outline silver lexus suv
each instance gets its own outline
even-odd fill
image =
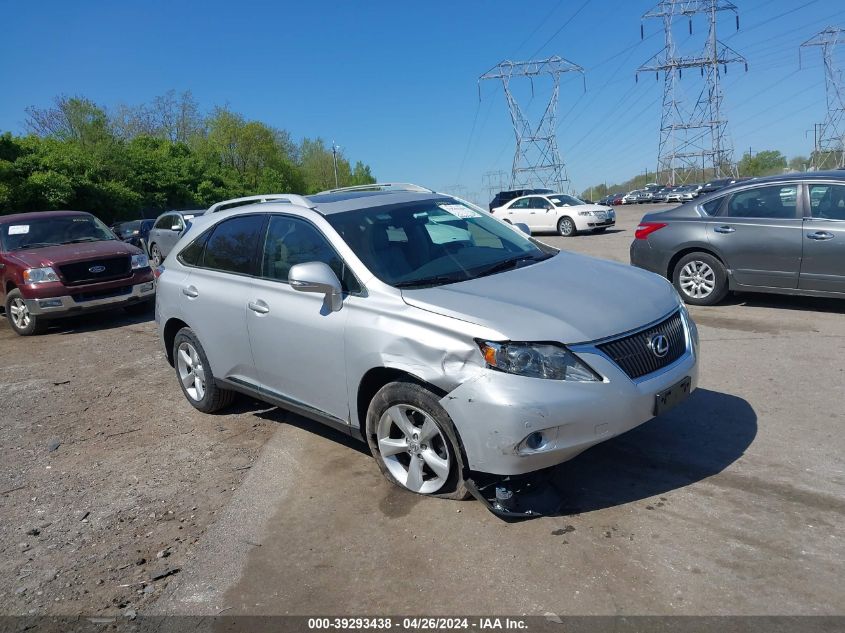
[[[414,185],[375,185],[240,207],[198,217],[157,271],[156,318],[164,347],[188,401],[203,413],[225,408],[238,391],[319,421],[367,442],[381,471],[392,482],[415,493],[464,498],[470,473],[519,475],[566,461],[593,445],[623,433],[682,401],[697,385],[697,330],[670,283],[660,276],[628,266],[553,249],[467,202]]]

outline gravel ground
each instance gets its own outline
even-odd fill
[[[218,416],[200,415],[186,402],[160,349],[152,316],[129,318],[119,312],[93,315],[64,322],[44,336],[23,338],[14,335],[4,318],[0,320],[0,347],[3,351],[0,382],[0,614],[112,614],[145,608],[181,572],[199,539],[245,476],[274,426],[252,414],[259,404],[244,401],[237,410]]]

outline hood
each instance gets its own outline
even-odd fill
[[[657,275],[631,266],[566,252],[561,252],[548,260],[518,269],[462,282],[427,289],[402,289],[402,296],[407,304],[432,312],[452,317],[494,329],[510,341],[554,341],[569,344],[591,341],[615,335],[641,327],[666,315],[680,305],[671,283]]]
[[[566,206],[560,207],[555,207],[558,209],[575,209],[579,211],[614,211],[611,207],[605,205],[597,204],[585,204],[583,205],[575,205],[567,207]]]
[[[61,245],[8,252],[7,257],[17,261],[22,265],[29,268],[37,268],[46,266],[59,265],[75,262],[119,256],[140,254],[142,251],[136,247],[116,239],[103,241]]]

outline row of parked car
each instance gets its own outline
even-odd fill
[[[598,204],[609,206],[633,204],[660,203],[683,203],[694,199],[700,195],[713,192],[726,187],[750,179],[748,178],[725,178],[713,180],[703,184],[699,183],[673,186],[662,186],[656,183],[647,184],[644,188],[631,191],[609,194],[599,200]]]

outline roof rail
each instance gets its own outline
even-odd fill
[[[320,193],[315,195],[342,192],[367,191],[385,191],[389,190],[428,193],[434,193],[434,190],[411,183],[373,183],[369,184],[337,188],[319,192]]]
[[[254,202],[262,203],[269,202],[276,202],[287,203],[311,208],[314,205],[304,197],[300,195],[292,194],[262,194],[225,200],[214,204],[205,212],[209,214],[228,208],[232,208]]]

